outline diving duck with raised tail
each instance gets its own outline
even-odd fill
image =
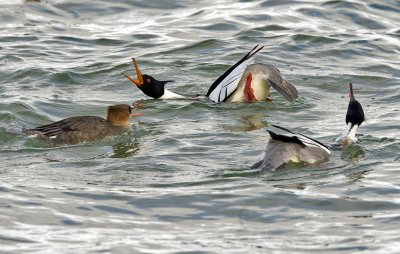
[[[287,100],[292,101],[298,98],[298,91],[292,84],[284,79],[278,69],[274,65],[268,64],[254,64],[254,55],[260,51],[263,47],[255,46],[252,50],[236,63],[232,66],[212,84],[207,93],[208,97],[215,102],[225,102],[262,101],[271,100],[269,97],[271,86],[287,99]]]
[[[365,121],[365,117],[363,109],[361,104],[356,100],[354,95],[352,83],[349,83],[349,99],[350,99],[345,120],[347,127],[343,132],[336,140],[334,146],[346,146],[351,144],[357,141],[356,133],[361,124]]]
[[[34,135],[56,145],[60,145],[75,144],[83,142],[94,141],[102,139],[108,136],[116,135],[131,131],[132,129],[129,119],[133,116],[138,116],[142,114],[133,114],[132,112],[136,105],[119,104],[117,105],[109,106],[107,110],[107,115],[106,119],[95,116],[80,116],[67,118],[53,123],[30,129],[23,129],[20,134],[30,135],[28,136]]]
[[[284,134],[278,134],[271,130],[267,130],[270,136],[270,139],[266,148],[264,158],[252,166],[252,168],[260,168],[275,171],[290,162],[296,163],[313,164],[322,162],[328,159],[331,153],[330,148],[327,146],[316,140],[301,134],[296,133],[282,127],[275,125],[271,125],[280,131],[284,131]]]
[[[284,79],[279,71],[275,66],[268,64],[253,64],[254,60],[254,55],[264,48],[257,45],[248,53],[218,78],[210,87],[207,93],[208,98],[215,102],[267,101],[272,99],[269,98],[270,88],[272,87],[285,97],[285,99],[292,101],[298,98],[298,91],[292,84]],[[147,74],[141,74],[135,59],[133,59],[133,63],[138,78],[136,79],[125,74],[125,76],[147,95],[156,99],[169,99],[190,98],[171,92],[165,88],[165,84],[172,81],[160,81]]]
[[[350,100],[347,111],[345,120],[348,127],[330,148],[329,147],[316,140],[301,134],[296,133],[279,126],[273,125],[277,130],[285,132],[281,134],[278,134],[271,130],[268,131],[270,138],[266,148],[265,154],[263,159],[252,166],[252,168],[260,168],[274,171],[284,166],[289,162],[298,163],[303,163],[307,165],[320,163],[329,159],[332,148],[343,147],[347,146],[357,141],[355,135],[358,128],[364,120],[364,112],[362,106],[355,98],[353,92],[352,84],[350,82]]]

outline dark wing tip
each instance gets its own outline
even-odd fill
[[[293,143],[301,145],[302,147],[306,147],[305,146],[298,138],[299,137],[293,136],[289,136],[285,135],[277,134],[270,130],[267,130],[272,140],[280,141],[286,143]],[[281,128],[284,130],[287,130],[283,128]]]
[[[259,44],[258,44],[246,55],[248,55],[247,59],[253,56],[264,48],[264,46],[259,47]]]
[[[274,124],[270,125],[272,126],[279,129],[286,131],[290,133],[295,134],[294,132],[290,131],[290,130],[280,126]]]
[[[317,140],[305,135],[296,133],[289,130],[283,127],[276,125],[272,124],[273,127],[283,130],[292,134],[295,135],[295,136],[289,137],[293,139],[292,140],[288,142],[293,142],[301,144],[303,146],[307,146],[296,136],[302,137],[304,137],[330,150],[330,148],[324,144]],[[282,136],[284,135],[280,135],[278,136]]]

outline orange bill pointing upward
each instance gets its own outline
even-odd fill
[[[143,83],[143,78],[142,74],[139,69],[136,61],[135,58],[132,58],[132,62],[135,68],[138,80],[137,78],[137,80],[130,76],[126,74],[125,75],[127,78],[138,86],[142,85]]]

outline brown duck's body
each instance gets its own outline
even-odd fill
[[[31,129],[27,129],[22,132],[28,135],[38,135],[38,137],[57,145],[70,144],[99,140],[109,136],[121,134],[132,130],[128,119],[131,117],[132,106],[121,104],[108,107],[107,119],[95,116],[80,116],[67,118],[50,124]]]

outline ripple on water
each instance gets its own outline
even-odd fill
[[[304,34],[297,34],[292,36],[292,40],[298,43],[307,42],[307,45],[308,43],[310,47],[314,47],[319,45],[323,45],[335,43],[342,41],[339,39],[326,37],[324,36],[315,36]]]
[[[383,29],[388,28],[382,24],[374,19],[368,18],[366,18],[361,15],[354,12],[350,12],[344,11],[340,13],[349,18],[355,23],[363,27],[370,29]]]
[[[180,54],[187,53],[190,51],[191,54],[195,54],[193,52],[200,54],[207,52],[207,50],[211,47],[215,47],[223,42],[220,41],[215,39],[209,39],[207,40],[203,40],[199,42],[192,43],[186,46],[175,48],[171,50],[162,52],[162,54]]]
[[[0,57],[0,65],[5,65],[9,66],[11,62],[12,63],[16,63],[24,61],[23,60],[22,58],[9,54],[7,54]]]
[[[121,40],[111,39],[106,38],[90,39],[86,39],[81,37],[65,36],[57,36],[52,39],[56,40],[58,41],[54,43],[59,43],[59,41],[63,41],[69,44],[72,43],[90,45],[110,46],[117,46],[125,44],[126,42]]]
[[[284,5],[292,5],[293,3],[293,1],[289,0],[265,0],[267,1],[263,1],[260,5],[262,7],[276,7]],[[300,3],[301,5],[302,1],[296,1],[296,4]]]
[[[306,15],[313,17],[326,18],[326,16],[323,9],[315,8],[306,8],[302,7],[304,8],[299,8],[297,11]]]
[[[360,10],[365,9],[365,3],[347,1],[345,0],[334,0],[332,1],[327,1],[322,4],[322,6],[326,6],[333,7],[336,9],[345,9]]]
[[[290,30],[290,28],[280,25],[267,25],[260,27],[255,29],[255,30],[264,31],[275,31]]]
[[[156,1],[144,1],[146,2],[140,1],[134,1],[130,3],[130,4],[134,6],[145,8],[158,9],[156,10],[163,9],[179,9],[184,7],[184,5],[183,5],[178,2],[174,2]]]
[[[7,42],[12,42],[15,46],[15,43],[22,42],[30,42],[39,40],[40,39],[36,36],[2,36],[4,37],[0,37],[0,42],[6,43]]]
[[[272,17],[270,15],[266,14],[257,14],[253,15],[240,15],[236,16],[238,17],[245,20],[255,22],[261,22],[265,21],[272,20]]]
[[[231,22],[225,22],[223,23],[216,23],[208,25],[200,26],[195,26],[194,28],[207,30],[218,31],[235,30],[239,30],[239,29],[235,23]]]
[[[387,5],[383,3],[373,3],[368,5],[372,8],[374,8],[380,10],[386,11],[390,11],[393,12],[398,13],[400,12],[400,8],[397,8],[393,6]]]

